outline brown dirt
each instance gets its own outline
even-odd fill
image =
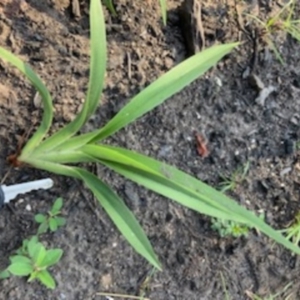
[[[220,180],[219,174],[230,174],[248,160],[251,164],[250,173],[231,195],[240,203],[257,212],[263,211],[269,224],[280,229],[292,221],[299,208],[299,156],[290,146],[299,139],[300,100],[299,77],[300,45],[290,37],[283,40],[280,48],[285,62],[283,66],[260,45],[255,72],[265,84],[276,86],[276,92],[271,94],[262,106],[256,103],[257,92],[243,75],[247,69],[253,67],[253,43],[249,34],[253,26],[242,31],[234,17],[236,12],[231,2],[225,7],[224,1],[207,1],[205,6],[208,28],[207,43],[234,41],[240,37],[247,42],[205,76],[159,107],[113,137],[108,141],[171,163],[210,184],[217,186]],[[254,231],[245,239],[220,238],[211,228],[209,219],[149,192],[99,166],[95,171],[118,192],[133,211],[146,231],[163,265],[163,272],[155,273],[147,285],[146,296],[152,300],[190,299],[226,299],[220,273],[224,275],[227,292],[232,300],[247,299],[246,290],[264,296],[280,291],[287,283],[292,282],[292,299],[300,299],[298,276],[299,258]],[[5,206],[0,213],[0,265],[5,266],[9,255],[19,247],[22,240],[35,232],[37,225],[32,222],[35,213],[47,211],[56,197],[61,196],[65,199],[64,213],[67,219],[67,225],[55,233],[44,236],[45,245],[64,248],[63,260],[51,270],[59,286],[52,292],[37,283],[28,284],[23,278],[13,278],[0,282],[0,299],[106,299],[95,293],[102,291],[138,295],[151,267],[130,248],[92,197],[81,184],[73,180],[50,175],[56,186],[49,191],[40,191],[20,197],[9,206]],[[0,44],[28,62],[40,75],[52,93],[55,106],[54,130],[71,120],[81,107],[87,87],[89,56],[87,1],[80,2],[80,15],[72,13],[71,1],[7,0],[0,3]],[[89,130],[105,124],[132,96],[164,72],[184,59],[186,51],[178,13],[179,1],[169,1],[169,20],[166,28],[161,25],[159,8],[155,1],[134,1],[118,0],[116,4],[118,16],[113,18],[106,12],[109,55],[108,69],[102,105],[84,130]],[[41,110],[34,100],[35,92],[30,85],[15,69],[1,61],[0,86],[0,177],[4,177],[9,168],[5,157],[15,151],[22,135],[40,122]],[[46,173],[26,168],[12,170],[4,184],[10,184],[50,176]],[[210,155],[204,159],[198,156],[193,131],[205,132],[209,142]],[[217,39],[211,35],[211,26],[228,32]],[[262,17],[267,8],[261,2],[260,11]],[[274,3],[270,10],[277,9]]]

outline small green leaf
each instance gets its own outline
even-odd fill
[[[30,249],[27,250],[29,250],[29,254],[30,256],[37,265],[39,266],[40,264],[44,259],[46,255],[46,250],[44,246],[40,243],[35,243],[37,244],[32,245]]]
[[[6,279],[10,277],[10,274],[8,270],[3,270],[5,271],[0,272],[0,279]]]
[[[61,258],[63,254],[63,250],[61,249],[50,249],[49,251],[48,249],[46,255],[44,259],[40,265],[40,267],[44,268],[45,267],[49,267],[56,264]]]
[[[57,222],[55,218],[50,218],[49,223],[49,227],[52,232],[55,232],[57,230],[58,226]]]
[[[53,205],[53,206],[51,210],[51,214],[54,215],[60,212],[61,209],[63,205],[63,199],[61,198],[57,198]]]
[[[39,272],[36,277],[39,281],[47,287],[47,288],[54,289],[56,285],[54,279],[50,273],[46,270],[43,270]]]
[[[41,234],[46,233],[49,227],[49,225],[47,221],[46,221],[42,223],[41,223],[38,229],[38,234]]]
[[[10,259],[11,263],[24,263],[31,264],[31,260],[28,257],[20,255],[15,255],[17,256],[11,256]]]
[[[27,276],[33,272],[33,266],[31,264],[25,263],[12,263],[8,268],[7,270],[11,273],[16,276]]]
[[[28,252],[30,257],[33,257],[34,253],[35,253],[37,245],[37,243],[33,243],[29,242],[28,245]]]
[[[35,280],[37,276],[40,271],[38,270],[34,270],[30,275],[30,276],[27,281],[30,282],[34,280],[34,278]]]
[[[38,239],[37,236],[33,236],[28,242],[27,245],[27,249],[30,257],[32,257],[33,252],[35,248],[38,243]]]
[[[58,226],[60,227],[65,225],[66,223],[66,219],[62,217],[55,217],[55,219],[57,223]]]
[[[46,220],[46,216],[42,214],[36,214],[34,218],[37,223],[42,223]]]

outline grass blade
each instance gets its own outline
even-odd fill
[[[163,23],[165,26],[167,23],[167,0],[160,0],[161,11],[162,15]]]
[[[117,14],[114,7],[113,2],[112,0],[105,0],[103,1],[105,5],[113,16],[117,16]]]
[[[107,213],[113,221],[119,230],[126,239],[138,253],[148,260],[152,265],[161,270],[160,264],[148,239],[146,235],[131,211],[127,207],[124,203],[111,189],[111,188],[104,183],[98,178],[94,175],[82,169],[75,170],[79,173],[81,178],[87,186],[94,194]]]
[[[42,143],[37,151],[49,151],[64,142],[78,132],[88,119],[95,111],[98,105],[103,87],[106,68],[106,43],[105,22],[101,2],[98,0],[91,0],[90,9],[90,22],[91,48],[90,71],[89,83],[87,96],[82,109],[78,116],[72,122]]]
[[[46,87],[43,83],[39,77],[29,66],[14,55],[8,51],[1,47],[0,48],[0,57],[11,64],[15,67],[26,76],[26,77],[40,94],[44,107],[43,117],[39,128],[38,129],[24,148],[22,152],[29,152],[33,149],[40,143],[47,133],[52,123],[53,116],[52,99]]]
[[[229,220],[238,221],[256,228],[280,244],[300,255],[300,248],[284,238],[281,234],[268,225],[261,219],[226,196],[218,191],[174,167],[167,165],[143,155],[127,150],[121,148],[99,145],[91,145],[85,147],[84,152],[91,156],[95,155],[99,158],[100,162],[127,178],[152,190],[160,194],[173,199],[183,205],[205,214],[212,215],[219,208],[221,214]],[[162,167],[168,166],[168,175],[163,176]],[[192,201],[192,197],[198,201],[198,205],[194,206]],[[206,210],[210,203],[214,210]]]
[[[112,190],[112,189],[103,182],[97,177],[84,169],[56,164],[51,162],[43,161],[36,161],[36,167],[58,174],[76,178],[82,180],[86,185],[95,195],[101,205],[110,217],[116,226],[132,247],[150,263],[157,268],[161,269],[160,264],[148,239],[146,235],[131,211],[127,207],[124,203]]]
[[[186,178],[181,178],[182,184],[174,183],[165,177],[170,177],[171,175],[166,167],[168,167],[166,164],[160,163],[160,167],[156,170],[151,167],[148,167],[144,162],[136,160],[135,152],[131,158],[131,151],[125,154],[121,152],[123,149],[116,148],[103,145],[87,145],[82,149],[85,154],[90,157],[93,157],[105,165],[108,163],[119,163],[135,168],[137,172],[136,175],[139,176],[139,171],[144,171],[151,177],[153,175],[152,182],[155,187],[151,188],[157,192],[162,191],[162,195],[173,199],[193,210],[197,210],[199,206],[199,196],[197,191],[198,185],[195,189],[189,188],[191,189],[186,188],[188,179]],[[202,209],[210,216],[228,219],[229,217],[233,218],[231,207],[224,207],[224,205],[218,201],[214,202],[208,197],[203,197]],[[241,222],[245,220],[241,217],[237,217],[235,221]],[[205,185],[201,187],[205,189]],[[232,201],[234,206],[236,203]],[[122,150],[119,153],[118,150]]]
[[[212,47],[201,52],[186,60],[166,73],[146,88],[136,96],[112,119],[101,129],[98,132],[90,143],[99,141],[111,135],[146,113],[162,103],[167,99],[179,91],[201,75],[205,73],[208,69],[215,65],[220,59],[238,45],[238,43],[231,43]]]

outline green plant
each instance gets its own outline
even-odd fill
[[[105,5],[113,16],[116,16],[117,14],[114,7],[113,2],[112,0],[103,0],[104,5]]]
[[[248,161],[246,164],[234,171],[232,175],[229,177],[228,177],[221,175],[223,181],[220,184],[221,192],[223,192],[223,193],[229,190],[231,191],[235,190],[236,186],[244,181],[249,170],[250,164]]]
[[[54,280],[51,274],[49,273],[48,268],[54,265],[60,260],[63,253],[62,249],[51,249],[47,250],[38,240],[38,236],[34,236],[29,240],[25,240],[21,248],[17,253],[17,254],[10,257],[10,264],[0,275],[1,278],[6,278],[11,275],[20,276],[29,276],[28,283],[36,279],[46,286],[47,288],[54,289],[56,285]]]
[[[292,242],[296,245],[298,245],[300,241],[300,212],[298,212],[293,221],[289,226],[288,228],[279,231],[284,234],[288,240],[292,240]]]
[[[41,125],[27,143],[21,152],[10,156],[10,161],[15,167],[28,166],[75,178],[83,181],[86,187],[90,189],[122,234],[138,253],[145,257],[154,267],[161,269],[160,264],[148,239],[135,217],[123,202],[107,184],[93,174],[74,164],[89,162],[99,163],[133,181],[200,213],[217,218],[243,223],[258,229],[289,249],[300,255],[300,249],[286,239],[279,233],[263,221],[228,197],[193,177],[172,166],[129,150],[100,143],[104,140],[160,104],[204,73],[239,44],[235,43],[220,45],[207,49],[184,61],[162,76],[139,93],[102,128],[85,134],[78,134],[83,125],[96,110],[103,87],[106,65],[106,45],[105,26],[102,8],[99,0],[91,0],[90,11],[91,50],[90,75],[87,96],[81,111],[74,120],[51,136],[46,137],[52,123],[53,113],[52,100],[48,90],[32,69],[7,50],[0,48],[0,57],[18,68],[30,81],[40,94],[44,105],[44,110]]]
[[[52,207],[50,211],[45,215],[40,213],[35,215],[35,221],[40,224],[40,225],[38,229],[38,234],[46,233],[48,229],[53,232],[57,230],[61,226],[65,225],[66,221],[65,218],[61,217],[61,209],[63,205],[63,199],[61,198],[57,198]]]
[[[254,229],[256,227],[254,226],[249,226],[248,224],[244,224],[242,223],[229,220],[220,219],[212,218],[211,223],[212,223],[211,228],[216,231],[217,231],[220,236],[222,237],[231,236],[237,238],[242,236],[247,237],[250,229]],[[260,220],[264,220],[265,216],[263,212],[259,216]]]
[[[292,20],[294,14],[296,1],[295,0],[291,0],[283,6],[275,15],[271,17],[265,22],[255,16],[247,14],[246,15],[254,19],[257,23],[261,25],[263,31],[261,35],[266,41],[271,50],[275,53],[276,58],[283,64],[284,62],[282,57],[277,49],[276,44],[274,41],[274,34],[277,34],[281,32],[284,32],[289,34],[298,41],[300,41],[300,19]]]
[[[250,229],[247,225],[241,224],[233,221],[217,219],[213,218],[211,222],[212,222],[211,228],[216,231],[217,231],[220,236],[222,237],[231,236],[237,238],[243,236],[247,237]]]

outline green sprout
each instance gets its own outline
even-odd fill
[[[117,15],[116,11],[114,7],[113,1],[111,0],[103,0],[104,5],[105,5],[113,16],[116,16]]]
[[[240,184],[244,181],[249,170],[250,164],[248,161],[246,164],[234,171],[232,175],[229,177],[228,177],[221,175],[223,181],[220,184],[221,192],[223,193],[227,191],[234,191],[238,184]]]
[[[28,282],[35,280],[39,281],[48,288],[54,289],[56,285],[54,279],[47,269],[58,263],[62,256],[63,252],[61,249],[51,249],[47,250],[38,240],[38,236],[33,236],[30,240],[26,240],[22,247],[22,250],[15,255],[10,257],[10,264],[5,271],[0,272],[0,278],[6,278],[12,275],[16,276],[29,277]]]
[[[233,236],[231,237],[237,238],[242,236],[247,237],[250,229],[252,229],[256,228],[255,226],[251,226],[242,223],[229,220],[219,219],[213,218],[211,221],[212,225],[211,226],[212,229],[218,232],[218,234],[222,237]],[[260,213],[258,217],[259,219],[264,220],[265,216],[265,214],[264,213]]]
[[[296,245],[298,245],[300,241],[300,212],[298,212],[293,221],[288,228],[279,231],[285,235],[287,240],[292,240],[292,242]]]
[[[300,19],[295,19],[297,20],[292,19],[294,14],[296,1],[295,0],[291,0],[281,8],[275,15],[271,17],[265,22],[255,16],[249,14],[245,14],[252,18],[259,24],[262,26],[264,32],[263,36],[265,37],[267,43],[270,48],[274,52],[277,59],[283,64],[284,62],[278,50],[274,41],[274,34],[280,32],[284,32],[289,34],[298,41],[300,41]]]
[[[250,229],[247,225],[242,224],[232,221],[217,219],[212,219],[212,223],[211,228],[216,231],[217,231],[220,236],[223,237],[231,236],[235,238],[241,237],[242,236],[247,237]]]
[[[279,243],[296,253],[300,254],[300,249],[255,215],[222,193],[197,179],[181,171],[175,167],[126,149],[105,144],[105,139],[109,137],[159,105],[203,74],[236,47],[239,43],[233,43],[214,46],[194,55],[176,66],[144,89],[130,101],[102,128],[86,133],[79,134],[82,127],[94,113],[97,108],[104,85],[107,58],[106,43],[105,22],[101,2],[97,0],[91,0],[90,7],[90,24],[91,46],[90,75],[86,99],[80,112],[73,121],[50,136],[49,131],[52,124],[53,116],[53,107],[51,95],[37,74],[26,64],[10,52],[0,46],[0,57],[17,68],[23,73],[40,94],[44,108],[44,112],[39,128],[27,142],[20,154],[10,156],[12,165],[20,167],[31,167],[81,180],[92,192],[121,233],[134,249],[156,268],[161,269],[161,265],[145,233],[133,214],[118,195],[102,180],[82,167],[78,166],[79,163],[99,163],[132,181],[179,203],[202,214],[217,218],[243,223],[258,229]],[[164,172],[164,166],[167,166],[168,174]]]
[[[53,232],[57,230],[61,226],[65,225],[66,221],[65,218],[61,217],[61,209],[63,205],[63,199],[61,198],[57,198],[53,205],[51,209],[46,215],[42,214],[36,214],[35,217],[35,221],[40,224],[38,230],[38,234],[40,234],[44,233],[48,231],[48,229]]]

